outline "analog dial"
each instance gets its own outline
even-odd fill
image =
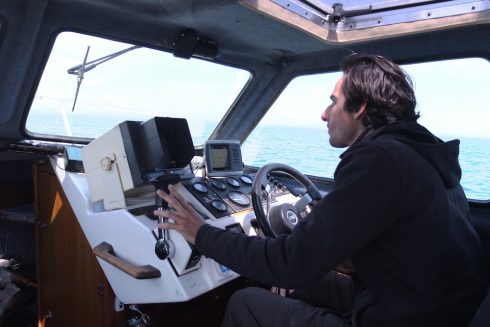
[[[240,187],[241,184],[239,180],[234,177],[228,177],[226,180],[228,184],[236,188]]]
[[[226,190],[226,185],[223,181],[219,180],[216,180],[216,179],[212,181],[212,186],[219,190],[224,191],[222,190]]]
[[[223,201],[219,200],[214,200],[211,202],[211,206],[220,212],[226,212],[227,210],[227,206]]]
[[[209,190],[208,186],[205,183],[201,182],[195,182],[193,185],[194,189],[200,193],[207,193]]]
[[[233,202],[241,206],[246,207],[250,205],[250,201],[248,197],[243,193],[238,191],[230,191],[228,194],[229,199]]]
[[[252,185],[253,181],[251,177],[247,175],[242,175],[241,177],[240,175],[240,179],[244,184],[248,185]]]

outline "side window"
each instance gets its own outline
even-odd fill
[[[270,162],[279,162],[287,164],[306,174],[324,177],[332,177],[339,160],[339,155],[345,150],[331,147],[328,141],[328,137],[326,123],[321,120],[321,114],[330,101],[329,97],[337,80],[341,77],[341,73],[328,73],[297,77],[291,82],[270,109],[260,123],[249,136],[242,146],[243,157],[246,164],[259,167]]]
[[[469,199],[490,200],[490,163],[487,159],[490,155],[490,129],[488,125],[490,110],[486,90],[490,84],[490,62],[477,58],[470,58],[408,65],[402,66],[412,78],[417,98],[417,109],[421,115],[419,122],[443,140],[461,139],[459,159],[463,173],[462,184]],[[321,113],[330,102],[329,97],[341,73],[337,72],[297,77],[291,82],[244,144],[242,148],[245,163],[259,167],[269,162],[282,162],[290,165],[304,173],[317,176],[331,178],[339,161],[339,156],[345,149],[332,148],[328,142],[327,126],[320,118]]]
[[[462,184],[468,198],[482,200],[490,200],[490,163],[487,159],[490,155],[490,130],[488,126],[488,118],[490,118],[489,103],[487,94],[490,83],[490,62],[477,58],[470,58],[409,65],[403,67],[413,79],[420,113],[419,123],[425,126],[443,140],[459,139],[461,141],[459,159],[462,171]]]

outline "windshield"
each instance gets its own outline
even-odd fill
[[[145,121],[155,116],[186,118],[190,127],[194,144],[202,144],[209,136],[249,79],[249,72],[197,59],[186,60],[174,57],[170,54],[160,51],[137,47],[127,44],[75,33],[67,32],[60,34],[57,38],[37,91],[26,122],[26,130],[32,134],[43,134],[58,138],[80,137],[87,138],[97,138],[118,124],[126,120]],[[85,61],[84,74],[79,73]]]

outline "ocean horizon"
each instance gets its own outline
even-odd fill
[[[260,167],[267,163],[274,162],[286,163],[305,174],[331,178],[340,160],[339,155],[346,150],[330,147],[326,128],[315,128],[270,125],[257,127],[242,145],[242,155],[245,165]],[[490,153],[490,139],[467,137],[459,137],[460,142],[460,150],[459,159],[462,170],[462,178],[461,183],[468,198],[479,200],[490,200],[490,163],[487,159]],[[69,133],[67,129],[67,124],[62,120],[61,115],[35,113],[31,113],[26,128],[33,132],[52,135],[74,135],[91,138],[98,137],[122,121],[121,117],[104,116],[103,121],[96,119],[91,119],[85,115],[70,117]],[[212,132],[216,124],[208,123],[196,128],[189,122],[194,145],[203,144]],[[436,135],[445,141],[457,138],[452,136]]]

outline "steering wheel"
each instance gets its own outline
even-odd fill
[[[300,212],[305,211],[308,205],[312,205],[321,198],[320,193],[314,184],[303,174],[297,170],[287,165],[278,163],[269,163],[259,169],[253,182],[251,193],[253,207],[258,224],[264,235],[275,237],[280,234],[290,233],[299,221],[300,216]],[[298,182],[307,190],[295,204],[287,203],[271,206],[271,193],[275,187],[274,179],[270,178],[272,172],[282,172],[287,174]],[[265,201],[265,207],[267,211],[264,210],[264,199]]]

